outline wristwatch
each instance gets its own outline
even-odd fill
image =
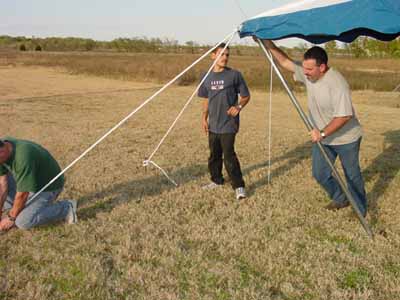
[[[238,110],[242,110],[243,106],[240,104],[236,107],[240,109]]]
[[[16,220],[16,217],[12,217],[10,214],[10,212],[8,212],[7,215],[8,219],[13,222],[17,221]]]
[[[320,134],[323,140],[325,137],[326,139],[326,135],[324,131],[322,130],[321,129]]]

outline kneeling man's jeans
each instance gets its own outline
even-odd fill
[[[23,229],[29,229],[35,226],[41,225],[66,219],[70,206],[69,201],[60,201],[54,202],[63,189],[59,189],[55,191],[43,192],[35,198],[31,200],[35,193],[29,193],[28,199],[23,210],[18,215],[15,223],[18,228]],[[11,209],[15,198],[16,190],[16,184],[14,178],[10,175],[8,175],[8,195],[4,205],[4,209]]]
[[[352,143],[341,145],[323,145],[332,163],[334,163],[338,155],[344,171],[348,189],[356,202],[362,214],[365,214],[367,209],[367,202],[363,179],[361,173],[359,163],[359,153],[361,138],[360,139]],[[312,153],[312,163],[313,175],[318,182],[327,192],[332,200],[339,203],[342,203],[347,200],[346,197],[339,184],[332,174],[331,169],[322,154],[317,144],[313,144]]]

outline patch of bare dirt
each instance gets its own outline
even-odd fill
[[[153,83],[142,83],[125,81],[82,75],[71,75],[61,69],[57,69],[41,67],[35,67],[17,66],[15,67],[4,67],[0,68],[0,101],[9,100],[13,100],[21,98],[30,98],[51,96],[76,94],[99,93],[128,90],[143,89],[155,87]]]

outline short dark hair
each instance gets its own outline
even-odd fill
[[[1,139],[0,141],[0,148],[4,146],[5,145],[3,141]]]
[[[314,59],[316,60],[316,64],[319,66],[322,64],[328,65],[328,56],[326,52],[323,48],[316,46],[314,46],[305,52],[304,56],[304,60],[310,59]]]
[[[221,43],[212,51],[214,54],[217,53],[218,49],[225,49],[223,48],[227,47],[225,48],[229,50],[229,46],[226,47],[226,43]]]

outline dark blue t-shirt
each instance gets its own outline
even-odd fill
[[[242,97],[246,97],[250,95],[247,85],[240,72],[226,67],[222,72],[211,72],[200,87],[198,92],[198,96],[204,98],[208,98],[209,124],[209,132],[220,134],[223,133],[234,133],[238,132],[239,126],[239,115],[235,117],[229,116],[227,113],[230,107],[238,105],[238,93]]]

